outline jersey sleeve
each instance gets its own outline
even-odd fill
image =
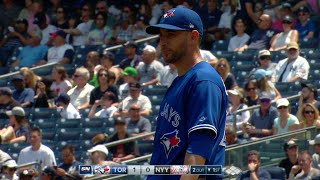
[[[223,94],[217,85],[210,81],[200,81],[191,86],[189,90],[188,97],[187,105],[188,111],[187,109],[188,125],[187,123],[188,129],[188,136],[192,131],[203,130],[207,130],[213,133],[213,136],[216,137],[218,133],[219,129],[216,129],[220,123],[221,107],[225,105],[221,103]]]

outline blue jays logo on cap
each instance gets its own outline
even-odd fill
[[[199,32],[200,36],[203,36],[203,24],[201,19],[199,15],[194,11],[187,8],[179,7],[178,8],[174,8],[167,11],[162,17],[159,24],[154,25],[147,27],[146,32],[149,34],[158,34],[160,33],[160,29],[164,29],[180,31],[189,31],[196,30]]]
[[[176,10],[172,9],[170,10],[168,10],[163,16],[163,18],[172,17],[174,16],[174,11]]]
[[[163,144],[167,158],[168,158],[171,151],[174,147],[178,147],[178,146],[181,141],[179,137],[177,136],[179,131],[177,130],[174,131],[169,133],[164,134],[160,139],[162,145]]]

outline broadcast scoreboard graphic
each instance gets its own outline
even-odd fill
[[[107,174],[114,175],[121,175],[125,174],[130,175],[180,175],[186,174],[209,175],[221,175],[222,173],[222,166],[216,165],[204,166],[182,165],[126,165],[113,166],[101,165],[80,165],[79,169],[80,171],[80,175],[99,175],[103,174],[103,175]]]

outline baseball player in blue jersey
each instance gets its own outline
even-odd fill
[[[203,32],[203,24],[198,14],[193,11],[186,8],[173,8],[164,14],[159,24],[150,26],[146,30],[148,34],[160,34],[160,44],[164,60],[175,65],[178,71],[178,76],[169,88],[162,103],[158,117],[155,137],[153,154],[151,160],[151,165],[224,165],[225,155],[225,125],[227,102],[227,94],[222,80],[218,73],[206,62],[202,61],[199,48]],[[180,176],[148,176],[147,180],[162,179],[170,180],[177,179],[198,179],[198,175],[184,175]],[[221,176],[207,176],[206,179],[221,179]]]

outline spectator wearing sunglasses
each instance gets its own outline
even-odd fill
[[[249,74],[248,77],[251,78],[255,72],[259,69],[263,69],[267,71],[270,80],[273,82],[275,81],[275,72],[277,64],[277,63],[272,62],[271,58],[272,59],[270,51],[269,51],[265,49],[260,51],[259,50],[258,58],[259,58],[257,62],[258,63],[258,67],[252,69]]]
[[[318,128],[320,128],[320,124],[319,113],[318,109],[312,104],[310,103],[305,103],[307,104],[303,104],[301,108],[298,111],[297,116],[299,120],[300,124],[299,125],[300,128],[303,128],[315,126]]]
[[[311,83],[306,83],[302,82],[301,85],[301,93],[298,104],[300,109],[305,103],[310,103],[314,105],[318,110],[319,112],[320,108],[320,102],[317,100],[318,96],[317,87]]]
[[[259,97],[257,93],[256,82],[253,80],[248,80],[250,81],[246,82],[245,86],[246,96],[247,102],[245,103],[249,106],[257,105],[258,103]]]
[[[243,126],[243,131],[244,131],[249,134],[250,139],[251,138],[260,138],[272,135],[273,133],[273,127],[274,119],[278,117],[278,113],[276,108],[272,106],[271,105],[271,99],[272,101],[270,94],[266,93],[263,93],[259,98],[258,104],[259,103],[260,104],[260,108],[254,110],[254,111],[250,117],[248,123],[244,123]]]
[[[3,172],[2,173],[7,176],[10,180],[18,180],[19,178],[16,174],[17,166],[18,166],[15,160],[11,159],[12,160],[8,160],[2,165],[3,169],[2,168]]]
[[[283,32],[281,32],[275,35],[271,40],[271,44],[270,51],[277,51],[281,50],[286,49],[286,45],[291,42],[298,42],[299,37],[299,33],[297,30],[293,29],[293,19],[292,17],[287,15],[282,20]]]
[[[236,80],[234,76],[230,71],[230,65],[227,59],[223,58],[220,58],[217,63],[216,62],[215,68],[219,74],[222,78],[224,82],[226,89],[226,90],[230,90],[235,88],[238,87]]]
[[[297,12],[298,16],[298,20],[299,20],[297,24],[295,25],[294,29],[296,29],[299,33],[299,40],[302,40],[306,38],[309,39],[313,38],[315,33],[315,27],[313,23],[310,18],[310,10],[306,7],[300,7]]]
[[[279,115],[274,121],[273,133],[274,135],[279,134],[288,133],[286,132],[293,131],[299,129],[299,121],[297,117],[291,114],[290,115],[290,110],[289,105],[290,105],[289,101],[285,98],[280,98],[282,99],[277,100],[276,104],[279,112]]]

